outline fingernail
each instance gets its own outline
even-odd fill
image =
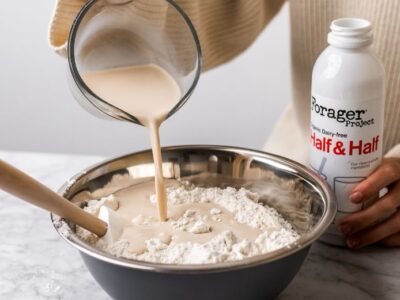
[[[352,226],[349,224],[345,223],[340,225],[340,229],[344,235],[346,235],[350,234],[352,230]]]
[[[359,242],[353,239],[347,239],[346,242],[349,248],[353,249],[357,247],[358,243]]]
[[[357,203],[361,201],[363,197],[361,192],[355,192],[351,193],[349,197],[352,202]]]

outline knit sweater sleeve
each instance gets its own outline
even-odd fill
[[[86,0],[60,0],[56,2],[54,11],[50,22],[49,33],[48,35],[50,47],[54,49],[59,55],[66,57],[67,42],[71,26],[74,19],[84,4],[85,4]]]
[[[176,1],[188,15],[193,23],[199,36],[200,41],[203,54],[203,71],[226,62],[232,59],[246,49],[253,42],[268,23],[277,13],[282,6],[285,0],[253,0],[251,1],[243,0],[178,0]],[[87,2],[84,0],[58,0],[56,4],[50,24],[49,33],[49,44],[60,55],[66,57],[67,53],[67,43],[70,29],[74,19],[82,7]],[[117,0],[106,0],[112,2]]]

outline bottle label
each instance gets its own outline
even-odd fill
[[[349,199],[349,194],[354,187],[368,176],[380,163],[382,155],[383,103],[380,99],[372,99],[368,101],[352,101],[336,99],[332,99],[313,93],[311,100],[311,124],[310,147],[310,167],[327,181],[335,193],[338,204],[338,213],[334,223],[338,223],[343,216],[361,209],[362,205],[352,204]],[[331,233],[337,229],[330,228]]]

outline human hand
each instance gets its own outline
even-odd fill
[[[350,195],[350,200],[354,203],[363,203],[377,195],[382,188],[388,188],[388,192],[369,207],[348,216],[341,220],[340,224],[340,228],[346,239],[347,245],[351,248],[356,249],[378,242],[385,246],[393,247],[400,246],[400,158],[388,158],[383,160],[381,165],[368,177],[354,188]]]

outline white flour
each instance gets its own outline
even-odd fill
[[[185,212],[181,217],[176,220],[172,220],[171,222],[173,227],[176,229],[196,234],[211,232],[211,226],[207,224],[205,219],[195,210],[190,210],[190,209],[185,211]]]
[[[187,204],[206,203],[215,204],[206,215],[202,215],[199,211],[188,209],[178,218],[168,220],[174,229],[189,232],[195,235],[206,234],[213,231],[212,222],[222,222],[222,217],[226,211],[230,212],[238,223],[246,224],[261,231],[257,238],[252,241],[245,239],[239,239],[231,230],[225,230],[217,234],[205,243],[187,242],[174,243],[173,239],[156,237],[146,240],[146,248],[144,252],[140,253],[133,251],[128,240],[121,239],[110,245],[105,243],[102,239],[98,239],[84,229],[78,228],[77,233],[81,238],[110,253],[119,257],[153,262],[175,264],[195,264],[214,263],[237,260],[270,252],[286,246],[298,240],[300,236],[284,218],[274,209],[259,202],[259,195],[243,188],[238,190],[229,187],[225,189],[217,188],[200,188],[186,183],[176,187],[167,189],[168,206]],[[85,210],[92,213],[96,214],[100,205],[106,205],[115,210],[119,205],[112,196],[95,201],[91,200]],[[131,221],[138,226],[159,222],[153,218],[147,218],[143,216],[136,216]],[[150,201],[154,202],[156,197],[152,196]]]

